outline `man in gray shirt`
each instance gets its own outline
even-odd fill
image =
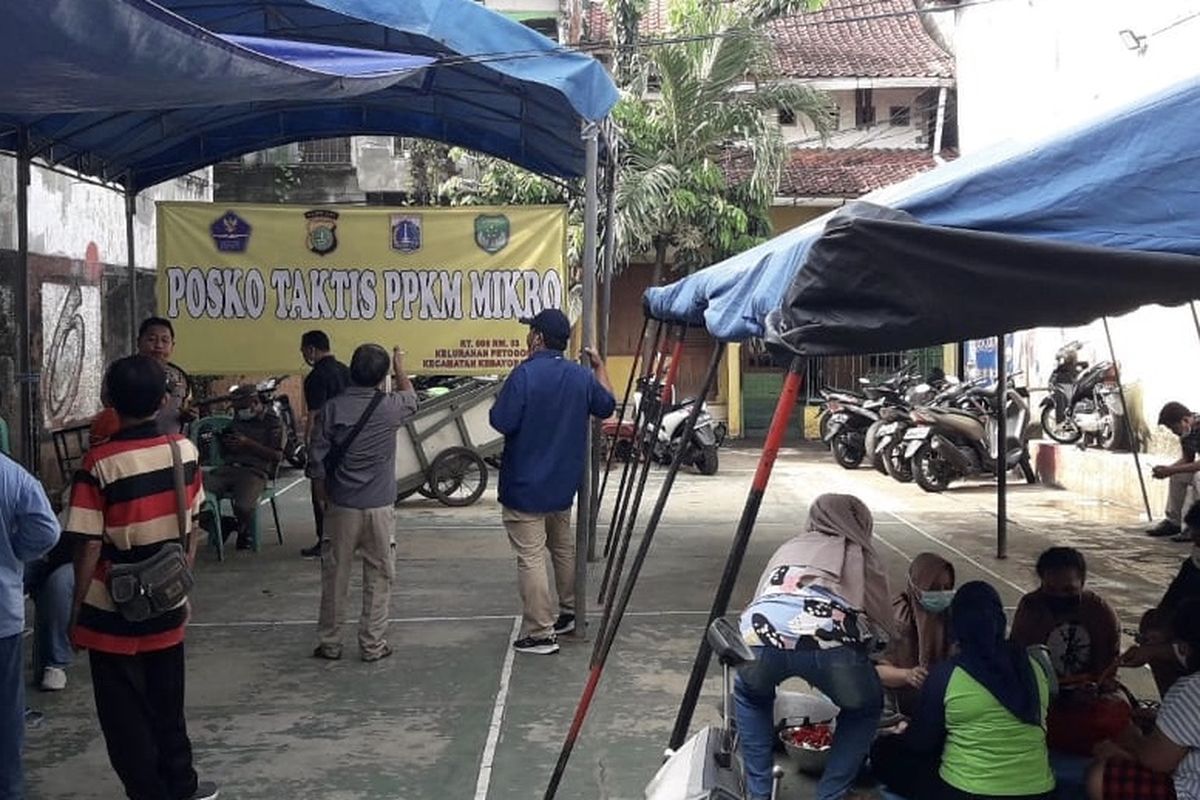
[[[389,360],[386,351],[377,344],[364,344],[354,352],[350,366],[351,385],[342,394],[326,402],[312,434],[308,472],[318,502],[325,508],[326,536],[321,545],[321,597],[315,658],[340,659],[342,648],[339,626],[346,606],[350,573],[355,552],[360,552],[364,563],[363,606],[358,639],[362,661],[372,662],[393,654],[386,640],[389,599],[395,569],[390,547],[394,526],[396,435],[403,422],[417,410],[417,395],[404,370],[401,348],[394,349],[391,361],[396,380],[391,395],[379,390],[387,373]]]

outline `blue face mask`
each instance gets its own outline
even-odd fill
[[[922,608],[928,612],[934,614],[940,614],[946,611],[950,606],[955,593],[954,590],[944,590],[940,591],[922,591],[919,595],[919,602]]]

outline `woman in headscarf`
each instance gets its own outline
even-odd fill
[[[1045,668],[1023,648],[1006,640],[1006,620],[999,595],[991,585],[975,580],[960,587],[950,606],[950,631],[958,648],[957,655],[933,667],[922,690],[920,707],[909,730],[903,736],[905,745],[918,753],[939,753],[937,773],[928,775],[926,785],[906,795],[923,800],[979,800],[1002,797],[1014,800],[1050,800],[1056,785],[1049,764],[1044,725],[1049,701],[1051,680]]]
[[[921,688],[931,667],[949,657],[950,650],[946,627],[946,613],[954,596],[955,572],[952,564],[938,555],[926,552],[918,554],[910,564],[906,588],[893,602],[898,634],[877,666],[881,681],[890,692],[899,712],[910,717],[915,713]]]
[[[806,530],[783,544],[772,556],[760,580],[755,598],[741,616],[741,629],[747,643],[755,650],[756,660],[740,669],[735,685],[736,714],[750,800],[770,800],[775,732],[773,709],[777,685],[788,678],[801,677],[829,697],[839,708],[829,760],[817,787],[816,800],[839,800],[847,796],[875,735],[882,708],[882,686],[867,653],[882,633],[892,637],[895,628],[886,577],[873,548],[871,512],[860,499],[849,495],[823,494],[810,507]]]

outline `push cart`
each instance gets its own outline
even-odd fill
[[[476,379],[422,403],[418,410],[397,433],[397,456],[396,461],[397,503],[417,493],[452,507],[468,506],[476,502],[487,489],[489,462],[494,463],[503,448],[503,436],[489,425],[489,412],[502,385],[500,379]]]

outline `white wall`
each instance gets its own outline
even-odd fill
[[[790,144],[799,146],[842,148],[892,148],[921,149],[930,145],[917,139],[924,134],[924,122],[930,111],[919,104],[916,99],[925,90],[917,88],[873,89],[872,99],[876,110],[876,125],[862,130],[856,129],[856,100],[854,90],[835,90],[829,92],[839,107],[839,128],[825,143],[819,139],[805,117],[798,116],[796,124],[780,126],[785,138]],[[888,113],[892,106],[906,106],[910,108],[910,124],[906,126],[891,126]]]
[[[999,0],[958,10],[954,42],[957,66],[959,135],[962,152],[969,153],[1001,140],[1037,137],[1071,125],[1197,73],[1196,46],[1200,39],[1200,0]],[[1122,29],[1145,38],[1143,49],[1129,49],[1121,38]]]
[[[84,259],[89,243],[95,243],[100,263],[127,264],[123,195],[115,191],[90,184],[78,179],[35,167],[32,172],[29,190],[29,247],[31,252],[44,255]],[[187,177],[167,182],[147,190],[138,196],[135,224],[136,261],[139,267],[153,269],[156,265],[156,239],[154,203],[160,200],[212,200],[211,170],[207,169]],[[0,164],[0,249],[16,250],[15,160],[8,156],[2,156]]]
[[[1195,50],[1200,41],[1200,0],[1157,0],[1141,3],[1128,0],[999,0],[958,11],[954,45],[957,63],[959,137],[964,154],[1006,139],[1033,139],[1070,127],[1200,72]],[[1143,430],[1153,431],[1159,407],[1172,398],[1200,409],[1200,372],[1190,367],[1200,360],[1200,340],[1189,308],[1149,306],[1110,322],[1114,345],[1127,387],[1141,406]],[[1079,337],[1091,345],[1090,359],[1108,357],[1101,324],[1073,330],[1045,329],[1034,332],[1023,347],[1033,384],[1043,386],[1053,363],[1053,351],[1064,341]],[[1176,448],[1168,433],[1155,431],[1155,448],[1166,453]],[[1122,29],[1143,38],[1142,47],[1130,50],[1122,39]]]

